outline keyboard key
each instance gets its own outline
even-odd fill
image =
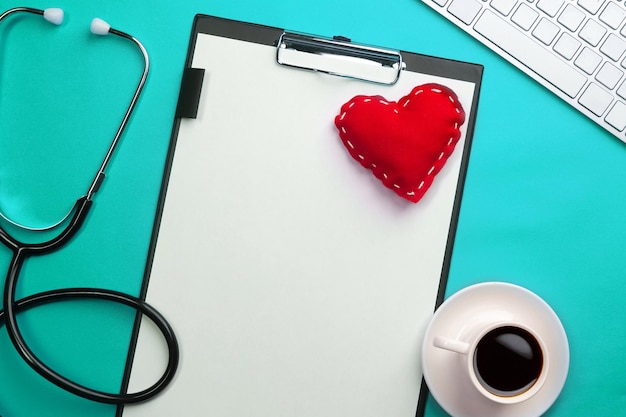
[[[480,11],[482,7],[481,3],[475,0],[453,0],[448,9],[449,12],[460,20],[467,25],[471,24],[471,23]]]
[[[433,0],[435,4],[436,4],[442,7],[446,4],[448,0]]]
[[[611,33],[601,47],[600,51],[613,60],[616,61],[621,57],[626,50],[626,40],[623,39]]]
[[[567,95],[573,98],[577,96],[586,82],[587,78],[539,44],[489,10],[485,10],[475,24],[474,29],[507,53],[522,62],[544,79]]]
[[[558,34],[560,30],[558,26],[554,24],[549,20],[543,17],[535,28],[532,33],[535,37],[545,44],[549,46]]]
[[[567,33],[563,33],[559,39],[554,46],[553,49],[562,56],[567,59],[572,59],[575,54],[581,45],[579,41]]]
[[[580,6],[584,9],[593,14],[596,14],[600,9],[604,2],[604,0],[578,0],[578,5]]]
[[[577,30],[582,23],[586,15],[580,10],[574,6],[570,4],[568,4],[560,15],[557,21],[568,29],[574,32]]]
[[[511,18],[511,20],[524,30],[530,30],[530,29],[538,17],[538,13],[525,4],[521,4]]]
[[[492,0],[491,2],[491,6],[496,10],[502,14],[502,15],[507,16],[510,14],[517,2],[517,0]]]
[[[592,20],[588,20],[581,30],[579,36],[586,41],[592,46],[597,46],[607,31],[605,28],[598,23]]]
[[[537,7],[551,17],[555,17],[562,5],[564,4],[564,0],[538,0]]]
[[[579,103],[597,116],[601,116],[608,108],[612,100],[612,96],[594,83],[590,83],[579,99]]]
[[[584,71],[590,75],[596,70],[598,66],[602,61],[602,57],[586,46],[579,55],[574,62],[574,64]]]
[[[602,67],[596,76],[596,80],[597,80],[607,88],[612,89],[617,85],[623,74],[623,72],[608,62],[606,62]]]
[[[606,122],[618,130],[623,131],[626,127],[626,104],[618,101],[609,112],[605,118]]]
[[[621,24],[626,16],[626,10],[624,10],[623,6],[619,6],[613,2],[609,2],[606,7],[600,15],[599,19],[613,29],[617,29]]]
[[[623,98],[626,99],[626,82],[625,82],[618,88],[617,93],[618,95]]]

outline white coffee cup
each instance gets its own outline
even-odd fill
[[[434,335],[433,346],[446,350],[457,355],[464,370],[478,392],[491,401],[503,404],[513,404],[522,402],[532,397],[540,390],[546,379],[550,363],[549,355],[544,342],[540,336],[526,325],[509,320],[495,320],[489,321],[479,320],[466,326],[456,338],[445,335]]]

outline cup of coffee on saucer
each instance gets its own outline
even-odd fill
[[[539,417],[554,403],[564,386],[569,366],[569,349],[566,334],[560,321],[551,307],[535,294],[519,286],[501,282],[487,282],[468,287],[451,296],[436,311],[426,331],[422,354],[422,362],[425,380],[435,400],[453,417],[485,417],[505,415],[509,417]]]

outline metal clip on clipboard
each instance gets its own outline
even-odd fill
[[[404,66],[401,53],[397,51],[378,48],[369,46],[354,44],[348,39],[343,37],[324,38],[301,34],[285,32],[280,36],[277,45],[276,60],[279,65],[309,70],[386,85],[393,85],[399,80],[401,72]]]
[[[303,69],[385,85],[393,85],[399,80],[401,72],[405,68],[405,64],[399,51],[385,49],[351,43],[348,38],[341,37],[327,38],[295,33],[283,32],[276,42],[276,63],[289,67]],[[197,115],[205,70],[200,68],[193,68],[189,67],[184,69],[176,114],[176,118],[188,118],[195,119]]]

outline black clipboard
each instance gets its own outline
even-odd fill
[[[483,69],[480,65],[355,44],[345,37],[324,38],[199,14],[194,21],[141,296],[168,316],[179,338],[181,357],[179,372],[168,390],[149,403],[117,409],[120,416],[209,415],[218,417],[251,415],[271,416],[368,415],[402,417],[422,416],[427,391],[420,371],[421,336],[433,311],[443,300],[474,128]],[[423,199],[414,205],[397,197],[347,155],[332,121],[343,103],[356,94],[379,94],[393,101],[408,93],[413,85],[435,81],[454,89],[467,115],[457,147]],[[149,385],[160,372],[152,364],[164,361],[157,332],[138,320],[129,354],[124,389],[132,392]]]

